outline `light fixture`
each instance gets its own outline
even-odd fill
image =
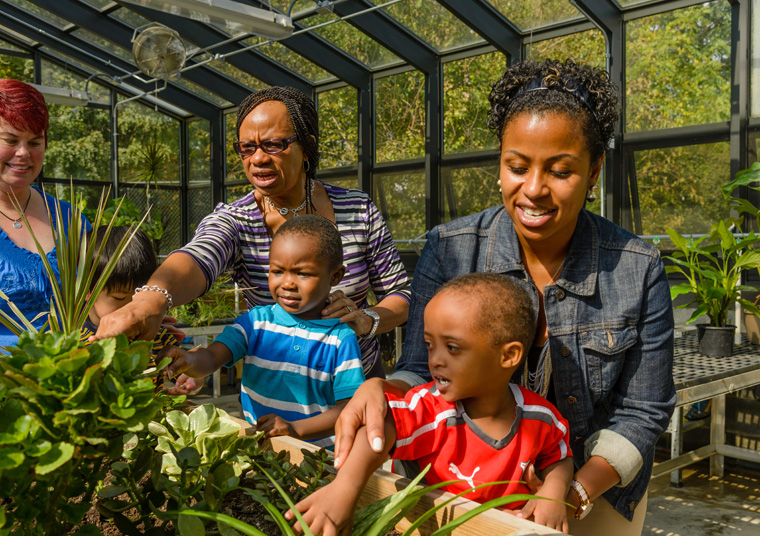
[[[31,84],[35,88],[44,96],[47,103],[60,104],[74,106],[85,106],[89,103],[89,99],[87,93],[81,91],[70,89],[60,88]]]
[[[294,29],[291,17],[271,11],[254,7],[230,0],[121,0],[126,3],[137,5],[206,23],[217,25],[232,31],[240,31],[263,36],[274,40],[287,38],[293,33]]]

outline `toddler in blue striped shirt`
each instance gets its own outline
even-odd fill
[[[223,366],[232,366],[239,360],[244,360],[241,388],[241,402],[245,418],[268,436],[288,435],[331,448],[334,442],[333,428],[342,407],[364,380],[359,347],[354,331],[338,319],[322,319],[321,314],[331,288],[341,280],[345,272],[340,234],[329,220],[315,214],[292,217],[280,227],[274,237],[270,250],[269,289],[276,304],[255,307],[226,328],[208,347],[187,351],[174,347],[162,354],[173,358],[171,365],[165,369],[168,376],[184,373],[192,377],[203,377]]]

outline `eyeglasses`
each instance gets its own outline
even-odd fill
[[[287,139],[275,139],[265,140],[260,143],[246,142],[237,141],[232,144],[236,153],[242,156],[249,156],[254,154],[259,147],[267,154],[276,154],[285,151],[293,142],[297,140],[297,134]]]

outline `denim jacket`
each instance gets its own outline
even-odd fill
[[[673,351],[673,315],[668,283],[661,258],[652,246],[605,219],[585,210],[580,213],[563,270],[557,282],[544,288],[544,309],[547,320],[554,391],[559,411],[569,422],[575,466],[580,468],[590,456],[602,456],[621,475],[621,483],[603,494],[619,513],[630,520],[650,481],[655,443],[668,424],[676,399],[672,373]],[[539,294],[522,262],[516,230],[503,205],[437,227],[430,232],[413,278],[410,310],[404,350],[393,377],[414,385],[430,378],[423,336],[423,310],[439,286],[458,275],[475,272],[503,273],[517,278],[528,291],[537,311]]]

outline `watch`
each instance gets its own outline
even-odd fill
[[[583,519],[589,514],[594,504],[589,499],[588,493],[583,485],[578,480],[572,480],[571,485],[571,489],[579,496],[580,503],[575,512],[574,517],[577,519]]]
[[[369,338],[373,337],[375,334],[379,325],[380,317],[378,313],[373,310],[369,308],[366,308],[361,311],[372,319],[373,319],[373,324],[371,330],[363,337]]]

